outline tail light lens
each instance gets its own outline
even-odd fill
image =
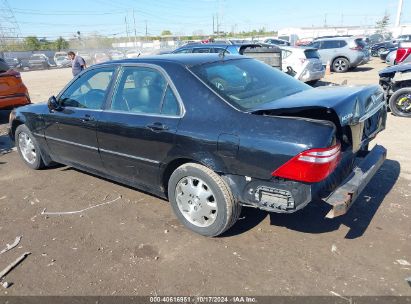
[[[398,48],[397,51],[396,55],[396,59],[395,60],[397,64],[398,64],[404,61],[411,53],[411,48]]]
[[[363,47],[358,45],[354,47],[349,48],[352,50],[356,50],[359,51],[363,50]]]
[[[341,158],[341,147],[339,143],[328,148],[320,148],[307,150],[302,152],[277,169],[271,174],[273,176],[305,182],[319,182],[325,179],[329,174],[333,172]]]

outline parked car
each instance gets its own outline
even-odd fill
[[[304,82],[311,84],[313,84],[325,76],[325,68],[323,65],[318,52],[317,49],[309,48],[285,47],[281,47],[282,53],[282,70],[285,72],[290,73],[290,69],[292,70],[291,75],[295,78]]]
[[[260,43],[238,44],[227,44],[211,43],[205,44],[197,43],[195,44],[189,44],[177,49],[172,52],[173,54],[192,53],[208,53],[231,54],[237,54],[249,56],[264,62],[273,67],[281,69],[282,65],[281,60],[281,49],[277,46],[268,44]]]
[[[31,55],[28,61],[28,68],[31,69],[50,69],[51,63],[50,65],[49,58],[44,54],[35,54]]]
[[[383,52],[381,52],[379,56],[382,61],[386,61],[388,54],[392,52],[397,50],[398,47],[392,47],[394,48],[389,48],[389,49]]]
[[[57,67],[62,68],[67,67],[71,67],[72,63],[70,59],[68,57],[68,53],[66,52],[56,52],[53,58],[55,63]]]
[[[134,58],[138,58],[142,53],[141,50],[133,49],[135,50],[129,50],[127,51],[125,57],[126,55],[126,58],[130,59]]]
[[[27,89],[22,80],[21,76],[19,72],[13,69],[2,59],[0,59],[0,110],[11,109],[15,107],[30,104],[30,98]]]
[[[407,34],[409,35],[401,35],[397,38],[393,40],[393,43],[398,43],[404,41],[411,41],[411,34]]]
[[[124,53],[120,51],[114,50],[113,50],[109,52],[109,57],[110,55],[111,60],[120,60],[126,58]]]
[[[64,56],[61,56],[54,59],[55,62],[57,67],[61,68],[70,67],[72,66],[72,62],[68,57]]]
[[[60,62],[62,61],[62,57],[68,59],[68,53],[63,51],[58,51],[57,53],[56,51],[53,57],[54,62],[58,67],[57,59],[58,57]]]
[[[18,58],[5,58],[4,60],[10,68],[14,69],[15,70],[21,70],[22,68],[22,63],[20,59]]]
[[[385,61],[387,65],[391,66],[396,64],[395,60],[396,58],[397,50],[395,50],[388,53],[388,54]]]
[[[106,53],[102,52],[98,52],[94,54],[94,63],[96,64],[105,62],[110,60],[110,58]]]
[[[363,42],[361,38],[351,37],[343,38],[324,38],[313,41],[309,46],[313,48],[317,48],[323,64],[330,63],[331,68],[334,72],[341,73],[346,72],[350,69],[366,63],[370,60],[368,46]]]
[[[407,117],[411,117],[411,63],[407,64],[402,64],[389,67],[379,71],[380,80],[379,82],[383,89],[384,89],[386,100],[393,114],[398,116]]]
[[[243,205],[273,212],[291,213],[301,209],[313,200],[323,198],[331,207],[328,217],[332,218],[345,213],[385,160],[385,148],[377,145],[371,151],[367,151],[368,143],[385,127],[386,107],[380,86],[356,87],[328,87],[315,89],[259,61],[242,56],[212,54],[148,56],[133,60],[115,61],[90,67],[75,78],[55,97],[51,97],[48,103],[38,104],[17,109],[10,114],[9,132],[24,163],[34,169],[42,168],[53,161],[75,167],[157,195],[169,200],[177,218],[190,230],[206,236],[217,236],[231,227],[239,217]],[[222,80],[228,85],[222,87],[218,85]]]
[[[411,63],[411,41],[407,42],[400,42],[398,48],[396,52],[395,64],[400,64]]]
[[[269,39],[264,40],[264,43],[271,44],[279,46],[290,46],[290,42],[289,42],[285,40],[273,38],[269,38]]]
[[[390,41],[384,41],[386,42],[377,43],[372,45],[370,49],[371,55],[371,56],[378,57],[382,54],[381,53],[385,52],[389,49],[395,48],[397,46]]]
[[[78,51],[80,52],[77,52],[77,56],[78,55],[83,58],[86,63],[87,66],[94,64],[94,59],[92,55],[90,53],[82,51]]]

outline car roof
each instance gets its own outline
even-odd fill
[[[220,43],[192,43],[185,45],[180,47],[180,48],[184,48],[201,47],[222,47],[224,48],[228,46],[234,47],[236,46],[240,46],[243,44],[238,44]]]
[[[341,36],[339,37],[321,38],[314,40],[317,41],[325,41],[342,40],[351,40],[360,39],[357,37],[353,37]]]
[[[110,64],[120,64],[118,65],[133,63],[145,63],[149,64],[174,63],[186,66],[191,66],[198,65],[220,61],[223,61],[249,58],[242,55],[235,55],[227,54],[223,56],[221,54],[213,53],[201,53],[195,54],[191,53],[189,54],[171,54],[157,55],[145,56],[137,58],[129,59],[125,59],[110,61],[100,64],[94,65],[96,66]]]

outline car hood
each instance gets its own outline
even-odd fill
[[[310,89],[264,104],[250,111],[255,114],[263,114],[289,116],[293,116],[302,111],[313,110],[321,108],[329,112],[333,111],[338,117],[341,126],[351,125],[355,125],[362,119],[366,119],[366,116],[371,115],[380,109],[384,105],[382,89],[377,85],[363,86],[350,87],[346,86],[336,87],[325,87]]]

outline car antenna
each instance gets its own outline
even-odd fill
[[[228,54],[227,48],[228,50],[229,45],[227,45],[223,51],[219,53],[219,55],[223,60],[225,56],[226,51]]]

